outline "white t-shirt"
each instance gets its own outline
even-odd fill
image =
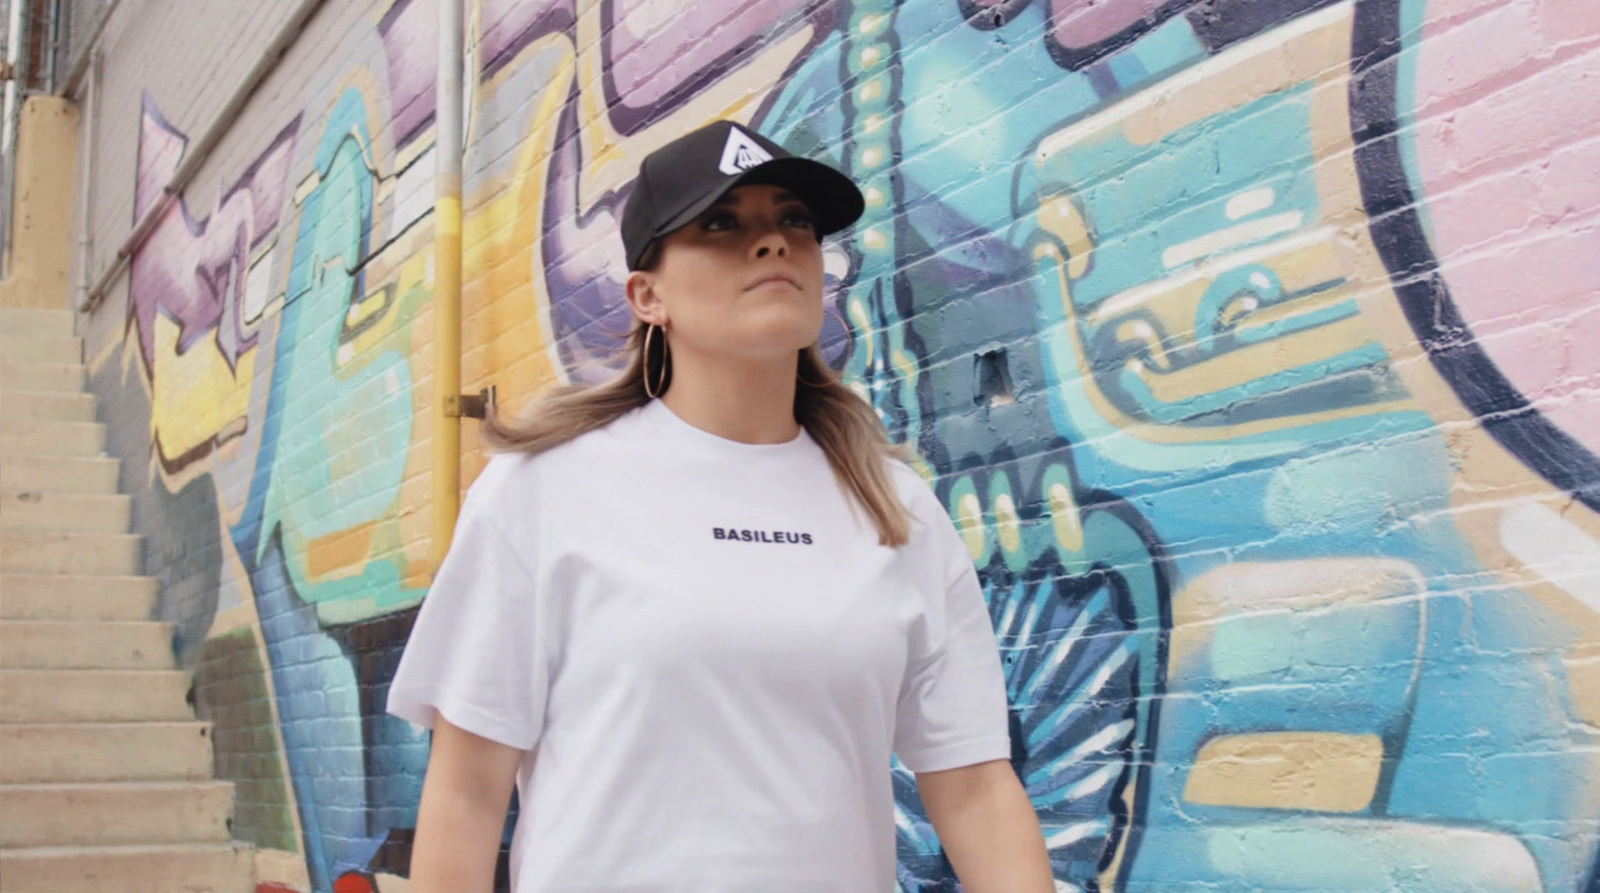
[[[467,731],[527,751],[517,774],[521,808],[510,854],[515,893],[882,893],[895,887],[896,839],[889,767],[892,750],[913,771],[935,771],[1009,757],[1007,702],[993,629],[966,548],[934,494],[912,469],[891,461],[893,479],[913,521],[908,545],[882,547],[866,514],[848,503],[821,449],[805,431],[789,443],[752,446],[693,428],[656,400],[604,427],[537,456],[497,454],[468,491],[452,546],[424,602],[388,693],[388,712],[430,728],[436,712]]]

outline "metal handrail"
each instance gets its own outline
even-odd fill
[[[192,178],[209,158],[212,151],[232,126],[260,85],[275,69],[280,59],[325,0],[300,0],[299,4],[262,53],[227,103],[200,138],[185,153],[184,159],[162,190],[161,197],[149,207],[137,222],[109,265],[98,277],[94,285],[83,297],[79,312],[92,312],[105,297],[111,286],[128,266],[132,258]]]

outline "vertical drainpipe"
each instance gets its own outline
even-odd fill
[[[23,76],[25,31],[24,0],[10,0],[5,62],[11,71],[11,78],[4,83],[3,120],[0,124],[0,156],[4,162],[4,169],[0,174],[3,179],[3,187],[0,191],[0,256],[0,275],[9,275],[11,262],[10,239],[14,224],[13,217],[15,195],[14,180],[16,173],[15,156],[20,105],[23,99],[19,84]]]
[[[45,75],[46,90],[51,93],[55,93],[58,85],[58,63],[60,51],[60,43],[63,33],[63,0],[52,0],[49,16],[49,43]]]
[[[439,42],[435,122],[436,200],[434,215],[434,368],[432,568],[436,573],[451,543],[459,508],[460,469],[461,276],[462,258],[462,84],[464,22],[463,0],[439,0]]]
[[[82,308],[85,304],[94,284],[91,269],[93,257],[93,227],[95,168],[98,132],[97,121],[101,96],[101,74],[102,70],[100,49],[90,49],[90,57],[85,78],[85,93],[81,108],[82,140],[79,156],[79,181],[77,219],[81,232],[78,248],[79,289],[73,299],[73,308]]]

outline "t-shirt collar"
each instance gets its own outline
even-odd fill
[[[789,441],[778,443],[750,443],[729,439],[697,427],[684,420],[659,399],[653,399],[640,409],[640,420],[648,428],[658,434],[699,450],[704,450],[731,458],[768,460],[791,457],[808,452],[817,446],[803,426],[796,437]]]

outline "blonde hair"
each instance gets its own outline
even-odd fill
[[[907,459],[909,448],[891,443],[877,414],[867,402],[837,379],[822,358],[819,343],[799,351],[796,374],[798,378],[794,407],[795,417],[825,453],[842,490],[864,511],[878,531],[880,545],[901,546],[909,540],[910,518],[897,494],[885,458]],[[651,338],[649,357],[645,352],[647,327],[636,322],[626,341],[629,360],[624,371],[608,382],[593,386],[561,385],[540,395],[517,422],[506,423],[491,413],[480,428],[486,443],[497,451],[536,454],[555,447],[609,423],[652,399],[645,389],[645,374],[654,369],[652,381],[660,379],[659,394],[671,384],[671,364],[663,332]]]

